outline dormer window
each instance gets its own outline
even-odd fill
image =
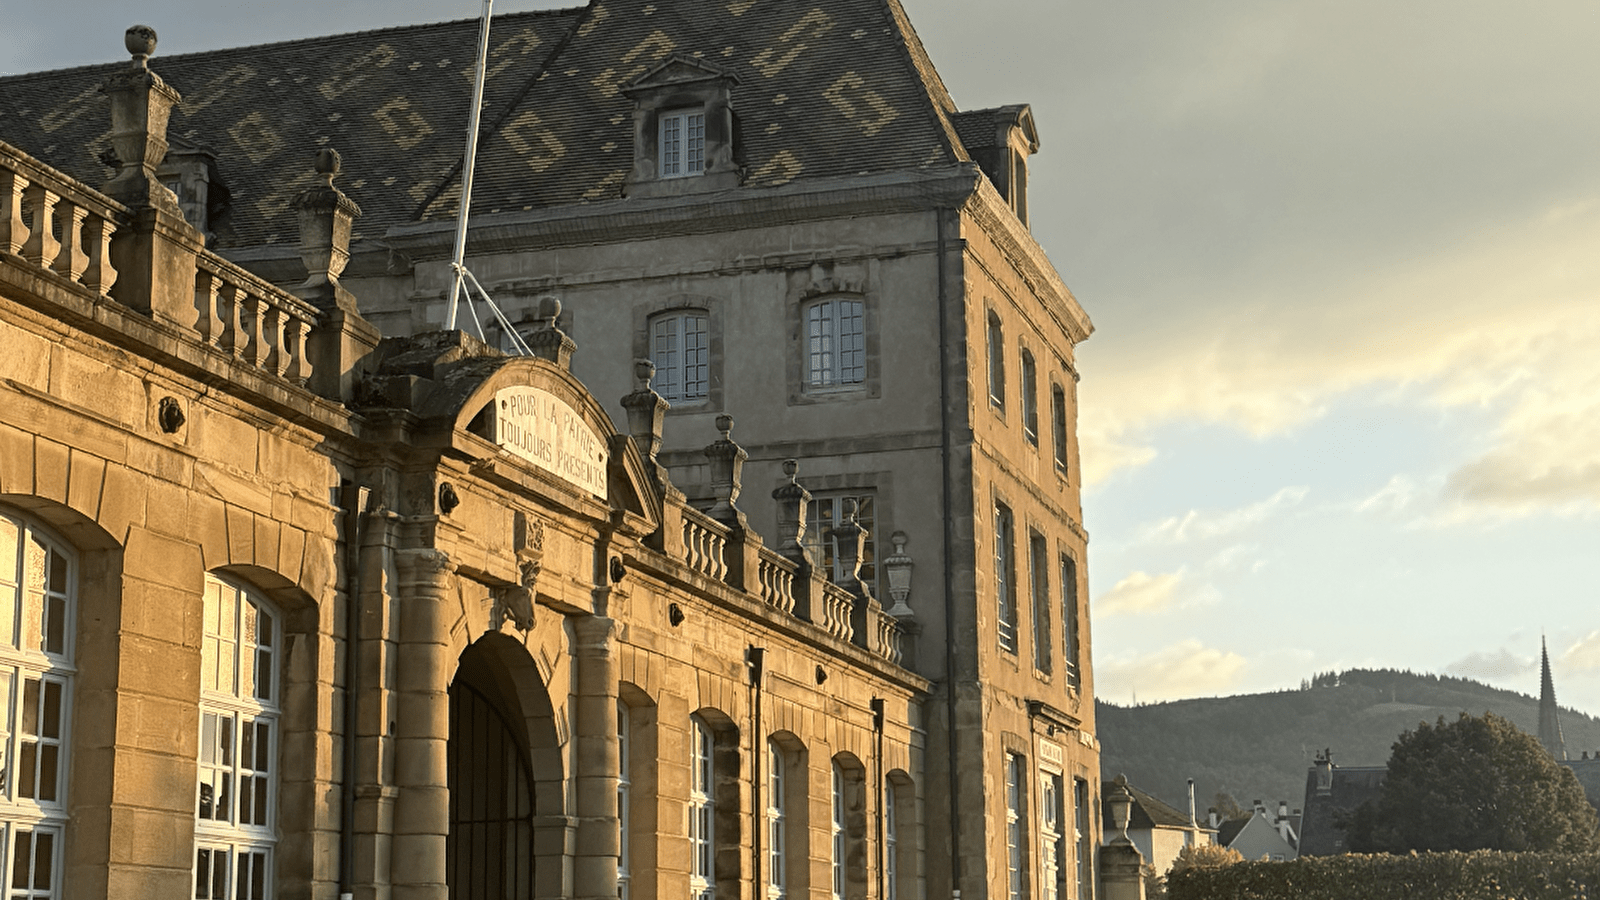
[[[634,102],[633,165],[623,190],[626,197],[657,197],[726,190],[740,185],[744,170],[737,157],[731,91],[739,83],[736,76],[698,59],[672,56],[622,91]]]
[[[997,108],[960,112],[953,115],[952,120],[965,148],[1024,226],[1029,224],[1027,193],[1028,158],[1039,149],[1039,141],[1030,108],[1025,103]]]
[[[703,175],[705,168],[706,131],[704,111],[700,109],[665,112],[659,114],[659,173],[661,178],[672,178]]]

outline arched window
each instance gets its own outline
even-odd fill
[[[999,316],[992,311],[988,313],[987,336],[988,366],[988,387],[991,404],[1003,410],[1005,402],[1004,338]]]
[[[1065,395],[1063,389],[1058,385],[1052,385],[1051,395],[1051,421],[1053,441],[1054,462],[1058,472],[1065,475],[1068,469],[1067,431]]]
[[[630,793],[632,784],[631,777],[631,756],[632,746],[630,721],[628,707],[620,702],[617,708],[617,726],[619,746],[619,766],[617,804],[620,834],[617,883],[619,900],[629,900],[631,886],[631,822]]]
[[[710,349],[707,312],[702,309],[686,309],[661,313],[649,318],[650,356],[657,369],[653,386],[662,397],[673,402],[692,402],[706,399],[709,388]]]
[[[203,599],[203,635],[200,710],[199,779],[197,794],[195,900],[257,900],[273,896],[273,853],[276,841],[280,698],[278,676],[281,651],[281,619],[260,594],[208,574]]]
[[[849,388],[864,383],[866,368],[866,349],[862,301],[840,298],[829,298],[810,303],[802,311],[806,337],[806,387],[809,392]]]
[[[787,861],[786,761],[785,754],[773,739],[769,739],[767,747],[767,767],[768,771],[765,814],[768,848],[767,897],[771,900],[783,900],[788,891]]]
[[[0,765],[4,765],[0,786],[0,852],[8,900],[52,900],[61,896],[61,864],[67,818],[68,729],[71,720],[73,653],[77,573],[76,555],[25,519],[0,513],[0,614],[0,697],[8,704],[0,719]]]
[[[1028,442],[1034,446],[1038,446],[1038,417],[1036,364],[1033,356],[1028,350],[1023,350],[1020,355],[1021,387],[1021,404],[1024,435]]]
[[[690,895],[697,900],[712,900],[715,896],[715,820],[716,814],[714,764],[714,735],[703,719],[691,717],[690,738],[690,786],[688,803],[690,855]]]

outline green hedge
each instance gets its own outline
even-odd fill
[[[1304,858],[1286,862],[1247,862],[1215,869],[1191,869],[1172,875],[1168,883],[1168,900],[1456,900],[1600,900],[1600,856],[1541,853],[1507,853],[1480,851],[1403,855],[1352,855]]]

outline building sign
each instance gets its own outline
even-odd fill
[[[528,387],[510,387],[496,392],[494,438],[498,446],[567,482],[601,498],[607,497],[607,451],[605,442],[572,407],[546,390]]]
[[[1041,765],[1049,765],[1059,770],[1063,766],[1064,760],[1063,750],[1059,745],[1041,738],[1038,743],[1038,754]]]

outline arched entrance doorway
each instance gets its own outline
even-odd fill
[[[497,644],[505,639],[492,634],[471,645],[463,653],[449,691],[450,738],[448,743],[449,827],[447,869],[450,900],[499,900],[534,896],[535,882],[534,832],[537,788],[531,763],[538,748],[530,745],[530,733],[548,712],[548,698],[521,646],[509,641],[509,648]]]

